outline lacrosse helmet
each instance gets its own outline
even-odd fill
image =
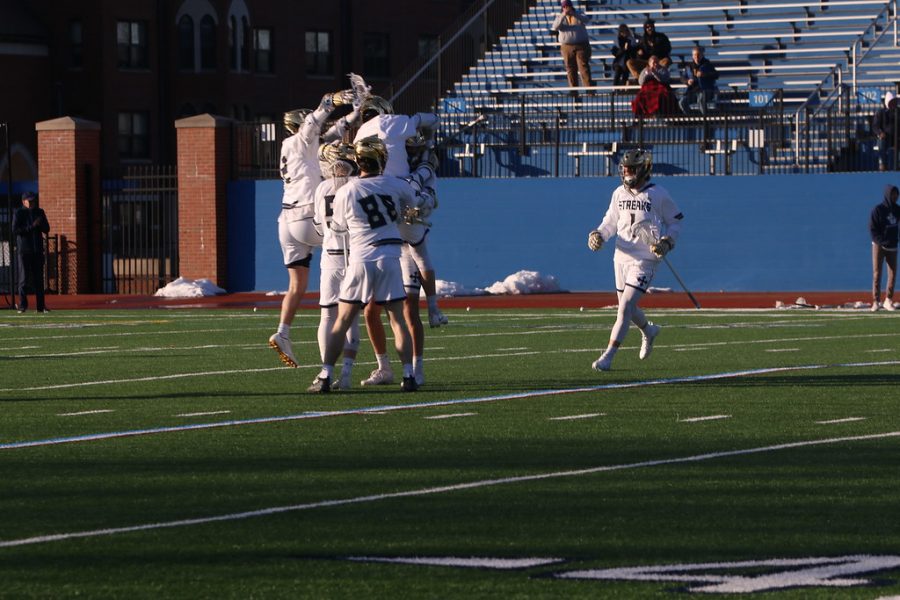
[[[379,96],[371,96],[364,100],[360,108],[360,112],[363,122],[367,121],[379,115],[389,115],[394,113],[393,107],[389,101]]]
[[[297,133],[302,125],[306,117],[313,112],[311,109],[295,109],[284,113],[284,117],[283,122],[286,130],[292,135]]]
[[[355,160],[355,154],[354,145],[337,140],[332,142],[320,145],[318,153],[318,157],[323,174],[329,177],[334,177],[338,170],[344,171],[349,176],[356,175],[358,170]]]
[[[651,178],[652,166],[652,155],[650,151],[639,149],[627,150],[621,160],[619,166],[619,173],[624,185],[635,190],[642,188]],[[632,173],[626,173],[627,168],[631,169]]]
[[[356,161],[360,168],[368,173],[379,174],[383,172],[388,156],[388,151],[383,141],[378,137],[373,135],[357,140],[354,146]]]

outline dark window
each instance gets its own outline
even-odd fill
[[[390,77],[389,53],[389,38],[388,34],[382,33],[363,33],[362,49],[364,58],[363,65],[363,73],[374,78],[386,78]]]
[[[117,26],[117,38],[118,68],[148,68],[148,53],[147,26],[145,22],[136,21],[118,21]]]
[[[250,71],[251,37],[251,29],[248,21],[246,17],[243,17],[241,21],[242,25],[241,52],[241,67],[243,71]]]
[[[193,71],[195,68],[195,49],[194,26],[193,19],[189,16],[185,15],[180,18],[178,25],[178,65],[180,70]]]
[[[333,72],[333,56],[331,46],[331,32],[309,31],[305,33],[305,49],[306,73],[313,75],[331,75]]]
[[[81,20],[72,20],[69,24],[70,58],[70,67],[79,68],[83,66],[83,29]]]
[[[118,153],[121,158],[149,158],[149,132],[148,122],[149,118],[147,112],[126,112],[118,114]]]
[[[425,61],[429,60],[439,52],[439,37],[432,35],[422,35],[418,41],[418,56]],[[425,71],[424,76],[433,79],[437,77],[437,67],[438,61],[434,60]]]
[[[236,18],[232,15],[228,20],[229,32],[229,61],[230,69],[233,71],[237,69],[237,56],[238,56]]]
[[[273,32],[271,29],[259,28],[253,30],[253,46],[256,71],[262,73],[274,73],[273,48]]]
[[[205,15],[200,22],[200,42],[201,58],[200,65],[202,70],[215,70],[217,65],[216,54],[217,47],[216,40],[216,23],[210,15]]]

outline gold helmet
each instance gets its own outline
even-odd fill
[[[371,173],[382,173],[386,163],[388,155],[387,149],[383,141],[375,135],[359,139],[354,146],[356,161],[361,170]]]
[[[332,177],[339,163],[344,163],[351,176],[355,174],[357,170],[355,150],[353,145],[338,140],[320,145],[318,152],[318,159],[322,166],[322,173]]]
[[[394,113],[393,107],[389,101],[379,96],[371,96],[364,100],[360,108],[360,112],[363,122],[367,121],[379,115],[389,115]]]
[[[410,157],[416,156],[426,149],[428,142],[423,134],[418,130],[415,135],[406,139],[406,151]]]
[[[311,109],[295,109],[284,113],[284,117],[283,122],[286,130],[292,135],[297,133],[308,115],[313,112]]]

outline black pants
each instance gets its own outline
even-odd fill
[[[44,258],[43,254],[28,253],[18,253],[18,289],[19,299],[18,308],[22,310],[26,309],[28,305],[26,290],[26,286],[29,282],[34,291],[36,299],[36,308],[39,312],[45,309],[44,281]]]

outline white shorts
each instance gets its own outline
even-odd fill
[[[421,274],[418,266],[408,244],[404,244],[402,248],[400,261],[403,279],[403,284],[407,294],[412,294],[419,295],[419,291],[421,286]]]
[[[614,259],[615,279],[615,285],[618,292],[624,291],[626,286],[632,287],[644,292],[648,290],[655,274],[655,271],[659,261],[657,260],[631,258],[626,255],[616,254]]]
[[[322,236],[317,233],[313,224],[312,217],[296,220],[292,220],[284,214],[289,211],[283,210],[278,222],[279,241],[281,246],[286,267],[295,266],[306,262],[305,266],[309,266],[308,259],[311,255],[314,248],[322,246]]]
[[[406,297],[399,258],[379,258],[375,261],[350,264],[340,290],[340,301],[348,303],[365,304],[373,300],[378,304],[383,304],[395,301],[403,301]]]
[[[322,265],[320,276],[319,303],[321,308],[325,308],[337,306],[340,298],[340,291],[342,283],[345,277],[345,270],[342,265],[340,268],[327,268]]]

